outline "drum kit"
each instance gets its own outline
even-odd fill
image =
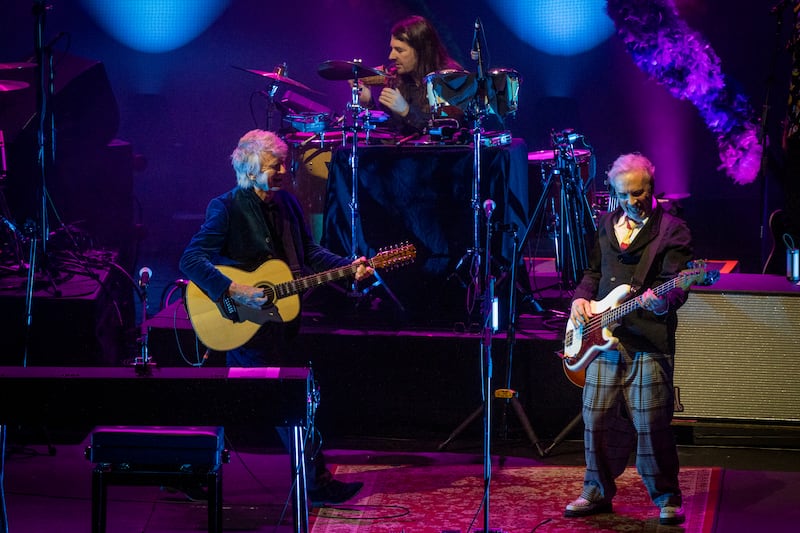
[[[462,260],[479,261],[479,221],[483,211],[479,197],[480,167],[480,147],[510,144],[512,135],[506,130],[506,122],[517,115],[522,77],[516,70],[507,68],[489,68],[483,76],[465,70],[447,69],[429,73],[423,79],[430,115],[427,131],[413,138],[402,138],[378,127],[389,118],[386,113],[362,106],[359,101],[359,81],[367,84],[393,86],[396,74],[389,68],[375,68],[364,65],[360,60],[327,60],[318,65],[318,76],[329,81],[351,82],[351,96],[344,113],[338,117],[326,107],[296,95],[277,102],[274,95],[281,86],[317,95],[321,93],[287,76],[286,63],[279,65],[272,71],[235,67],[267,80],[268,118],[277,107],[281,114],[281,136],[290,148],[291,187],[304,205],[315,240],[321,239],[329,168],[334,148],[349,146],[352,179],[350,204],[351,256],[358,257],[359,214],[358,175],[358,147],[364,145],[399,145],[403,144],[439,146],[465,144],[465,136],[456,134],[468,130],[474,134],[466,138],[475,148],[472,205],[474,213],[473,246]],[[554,237],[559,272],[563,274],[568,285],[574,285],[586,261],[585,247],[580,236],[586,233],[584,214],[587,203],[585,187],[594,177],[594,159],[591,147],[584,142],[585,148],[575,148],[574,143],[584,137],[569,130],[552,133],[552,149],[528,152],[529,169],[538,166],[545,190],[522,238],[518,241],[522,248],[535,219],[543,214],[544,202],[553,198],[551,188],[558,187],[561,226]],[[486,119],[499,126],[498,131],[483,131]],[[267,129],[272,129],[271,119],[267,119]]]
[[[424,77],[430,115],[428,131],[414,139],[402,138],[379,126],[390,117],[385,112],[360,106],[358,80],[373,85],[392,85],[395,78],[393,70],[369,67],[358,60],[328,60],[318,65],[318,75],[327,81],[352,81],[351,97],[342,116],[337,117],[322,105],[294,94],[282,100],[275,99],[278,89],[282,87],[317,95],[321,93],[288,76],[285,62],[269,71],[239,67],[235,68],[263,78],[267,83],[267,89],[261,93],[267,98],[267,130],[273,130],[272,118],[277,108],[281,115],[281,136],[290,148],[291,187],[306,209],[313,235],[318,241],[321,237],[327,178],[333,150],[342,146],[352,147],[353,187],[351,202],[351,251],[355,256],[356,232],[358,219],[357,170],[357,146],[376,144],[388,145],[403,144],[440,146],[464,143],[464,137],[455,135],[468,128],[470,120],[475,120],[476,108],[480,107],[483,113],[496,117],[495,123],[505,128],[505,120],[516,116],[521,76],[515,70],[502,68],[492,69],[487,73],[486,96],[480,106],[475,105],[480,86],[475,74],[466,71],[449,69],[433,72]],[[511,143],[511,134],[503,130],[495,135],[497,142],[489,145]],[[490,138],[490,134],[484,133],[484,139]]]

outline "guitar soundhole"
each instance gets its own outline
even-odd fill
[[[276,300],[275,289],[274,285],[263,283],[265,284],[261,284],[255,285],[260,288],[263,289],[265,298],[268,298],[268,302],[261,308],[266,308],[274,304]]]

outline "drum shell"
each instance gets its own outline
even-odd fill
[[[292,177],[289,189],[296,195],[304,211],[315,241],[320,242],[322,228],[322,217],[325,207],[328,174],[333,150],[342,144],[341,137],[302,133],[288,134],[284,139],[289,147],[289,156],[288,167]]]
[[[513,116],[518,109],[519,88],[522,81],[520,74],[514,69],[497,68],[489,70],[488,77],[490,81],[489,86],[489,96],[495,111],[499,116],[504,117]]]
[[[465,71],[449,69],[429,73],[424,78],[428,103],[432,114],[434,118],[454,117],[460,120],[464,116],[464,111],[474,99],[477,92],[477,81],[475,75]]]

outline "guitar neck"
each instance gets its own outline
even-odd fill
[[[632,312],[642,307],[639,301],[635,298],[623,302],[624,303],[603,313],[602,322],[603,327],[607,326],[616,322],[623,317]],[[679,278],[676,277],[654,288],[653,291],[657,296],[662,296],[678,286]]]
[[[355,275],[358,265],[348,265],[346,266],[337,268],[278,284],[275,287],[275,297],[279,299],[298,294],[303,291],[325,283],[337,280]]]

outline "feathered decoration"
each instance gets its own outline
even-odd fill
[[[718,168],[739,184],[750,184],[756,179],[759,171],[762,150],[751,108],[745,96],[735,93],[726,83],[719,58],[709,44],[680,18],[672,0],[607,0],[607,11],[623,41],[638,67],[652,79],[665,86],[673,96],[694,103],[709,129],[716,134],[721,164]]]

